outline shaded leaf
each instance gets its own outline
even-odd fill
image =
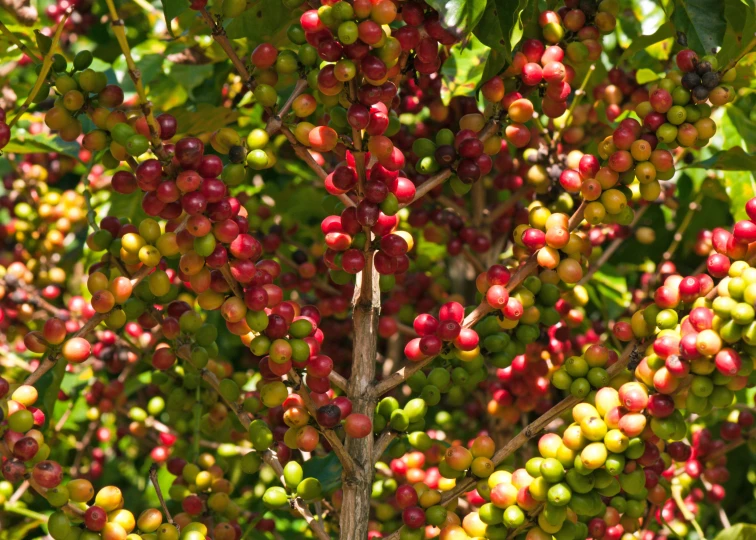
[[[332,452],[324,456],[314,457],[303,463],[304,478],[313,477],[320,481],[324,494],[328,495],[337,490],[341,485],[342,466],[338,458],[335,453]]]
[[[688,47],[701,54],[708,54],[721,45],[725,35],[726,25],[724,14],[724,2],[720,0],[677,0],[672,20],[677,30],[684,33],[687,37]]]
[[[729,171],[747,171],[756,170],[756,154],[752,154],[746,153],[744,149],[740,147],[735,147],[717,152],[709,158],[689,165],[683,168],[699,168]]]
[[[292,16],[291,10],[285,8],[281,0],[257,0],[246,11],[232,20],[226,29],[227,34],[230,39],[246,38],[253,46],[265,41],[271,41],[272,37],[282,28],[288,25]]]
[[[458,37],[462,37],[475,27],[481,19],[486,8],[486,0],[427,0],[427,4],[437,10],[440,15],[440,22],[449,32]]]
[[[22,154],[55,152],[65,154],[74,157],[78,157],[79,144],[75,142],[65,142],[58,136],[52,136],[48,134],[41,134],[33,135],[22,129],[18,129],[13,131],[13,137],[9,143],[3,148],[3,152]]]
[[[724,37],[721,50],[717,53],[717,59],[720,66],[724,66],[728,62],[739,54],[746,42],[750,40],[756,32],[756,3],[752,0],[724,0],[724,17],[727,24],[727,30]]]
[[[109,215],[117,216],[121,219],[129,219],[133,223],[138,223],[147,217],[141,205],[143,194],[138,190],[130,194],[113,194],[109,200],[101,206],[96,209],[97,213],[100,218]]]
[[[491,48],[491,54],[487,57],[482,79],[484,82],[500,72],[508,62],[512,61],[512,51],[522,38],[523,26],[522,21],[523,13],[530,4],[530,0],[489,0],[483,17],[474,31],[475,36],[484,44]]]
[[[170,28],[170,24],[172,20],[180,15],[189,8],[190,4],[189,0],[161,0],[166,21],[166,25]]]
[[[172,110],[169,112],[176,117],[179,133],[184,133],[196,135],[205,132],[212,132],[236,121],[239,116],[239,112],[223,107],[217,107],[207,104],[202,103],[197,106],[196,111],[182,110]]]

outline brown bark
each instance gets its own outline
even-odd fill
[[[367,252],[367,263],[358,280],[358,286],[355,291],[353,316],[354,330],[352,374],[348,382],[347,393],[353,405],[353,412],[366,415],[373,420],[376,401],[374,386],[377,353],[378,321],[380,309],[380,293],[378,287],[378,276],[372,264],[373,252]],[[347,453],[351,456],[355,464],[353,474],[343,474],[343,500],[341,512],[340,527],[342,540],[363,540],[367,538],[370,509],[371,492],[373,477],[373,455],[374,439],[372,434],[359,440],[347,436],[345,445]]]

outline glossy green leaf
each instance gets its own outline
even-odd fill
[[[475,27],[481,19],[486,9],[486,0],[427,0],[427,4],[437,10],[441,16],[440,22],[449,32],[458,37],[462,37]]]
[[[138,223],[147,217],[141,205],[143,194],[138,190],[128,195],[122,194],[113,194],[109,201],[96,209],[99,219],[109,215],[113,215],[118,216],[123,219],[129,219],[133,223]]]
[[[725,34],[726,26],[724,14],[724,2],[720,0],[677,0],[672,20],[677,30],[686,35],[688,47],[701,54],[710,54],[722,44]]]

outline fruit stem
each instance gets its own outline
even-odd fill
[[[610,258],[622,244],[626,240],[623,238],[616,238],[607,248],[602,254],[590,267],[583,277],[578,283],[578,285],[583,285],[590,280],[597,270],[599,270]],[[638,209],[632,222],[629,226],[631,230],[635,228],[640,219],[648,209],[650,205],[645,205]]]
[[[45,55],[43,60],[41,69],[34,85],[17,113],[14,117],[7,125],[12,128],[28,109],[43,85],[52,66],[54,52],[57,47],[66,22],[73,11],[74,7],[72,4],[63,14],[58,24],[49,49]]]
[[[16,35],[12,32],[0,21],[0,31],[8,38],[10,42],[14,44],[36,64],[40,63],[39,57],[27,46],[20,41]]]
[[[748,43],[739,53],[736,57],[732,59],[722,68],[720,70],[721,73],[725,73],[736,66],[738,62],[756,46],[756,34]]]
[[[690,511],[682,499],[681,493],[682,487],[678,485],[673,485],[671,489],[672,497],[682,514],[685,520],[691,522],[698,535],[701,540],[707,540],[700,526],[696,520],[695,517]]]
[[[211,15],[207,12],[205,8],[201,8],[199,11],[203,19],[212,30],[211,34],[213,38],[222,48],[242,78],[243,84],[249,91],[253,91],[256,85],[254,80],[250,75],[244,64],[239,57],[228,39],[222,26],[218,25]],[[265,107],[266,111],[271,112],[269,108]]]
[[[593,74],[596,68],[596,64],[591,64],[579,88],[575,91],[575,95],[568,109],[563,125],[562,129],[559,130],[552,141],[552,145],[554,148],[560,139],[565,128],[569,126],[575,108],[580,102],[585,94],[585,89]]]
[[[159,135],[159,126],[154,117],[151,104],[147,98],[140,72],[133,59],[126,34],[124,21],[120,18],[114,4],[113,0],[106,0],[111,22],[111,26],[125,59],[129,75],[133,82],[139,99],[139,104],[148,126],[150,137],[150,142],[157,156],[163,161],[170,159],[170,157],[163,147],[162,140]]]
[[[152,464],[149,471],[149,477],[154,487],[159,501],[168,521],[172,525],[176,525],[169,511],[164,499],[161,488],[158,481],[157,476],[158,468],[156,464]]]
[[[679,245],[685,232],[692,221],[696,211],[697,211],[701,208],[700,204],[703,198],[703,193],[699,192],[696,197],[688,206],[688,210],[673,236],[673,240],[669,247],[662,255],[662,260],[666,261],[671,259]]]
[[[304,92],[308,85],[307,80],[299,78],[297,81],[293,90],[287,100],[278,111],[276,111],[275,115],[270,117],[266,125],[266,131],[271,135],[279,131],[282,125],[282,118],[286,115],[295,99]]]
[[[8,503],[4,505],[4,510],[39,521],[45,524],[48,520],[48,516],[28,509],[21,506],[17,503]]]

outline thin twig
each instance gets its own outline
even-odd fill
[[[24,382],[25,385],[32,385],[36,382],[48,371],[53,368],[61,356],[60,352],[56,352],[47,356],[39,365],[36,370],[27,377]],[[100,314],[98,313],[89,319],[86,324],[68,338],[69,339],[86,335],[92,330],[101,322],[107,318],[108,314]],[[132,288],[136,287],[153,269],[149,267],[144,266],[134,274],[131,279]]]
[[[157,464],[152,464],[149,471],[149,477],[154,487],[159,501],[164,511],[168,521],[172,525],[176,525],[169,511],[162,493],[162,491],[157,478],[157,474],[158,468]]]
[[[432,362],[437,357],[431,356],[420,361],[406,365],[388,377],[377,383],[375,389],[376,395],[380,396],[388,392],[405,381],[412,375]],[[523,283],[526,278],[538,268],[537,256],[538,252],[534,252],[513,274],[506,286],[507,290],[511,292]],[[462,328],[471,328],[493,310],[484,299],[464,320],[462,324]],[[569,220],[569,229],[574,230],[583,219],[586,204],[584,200]]]
[[[590,67],[583,80],[580,87],[575,91],[575,95],[565,117],[563,124],[563,128],[558,131],[552,142],[552,147],[555,148],[562,135],[563,131],[569,126],[574,110],[580,102],[585,94],[586,94],[585,89],[592,76],[597,66],[593,63]]]
[[[111,26],[125,59],[129,75],[133,82],[139,99],[139,105],[148,127],[150,136],[150,142],[156,155],[163,161],[171,159],[167,152],[166,152],[159,134],[159,126],[154,116],[151,104],[147,98],[143,83],[141,79],[141,74],[133,59],[126,35],[124,21],[119,17],[113,0],[106,0],[111,21]]]
[[[738,55],[729,61],[724,67],[720,69],[720,73],[724,73],[736,66],[738,62],[756,46],[756,36],[753,36],[752,38],[745,47],[741,48]]]
[[[503,446],[497,450],[491,459],[495,465],[500,464],[524,445],[531,439],[536,437],[556,419],[579,403],[583,400],[574,396],[569,396],[558,403],[537,419],[529,424]],[[631,341],[624,349],[618,361],[607,369],[610,379],[626,369],[631,360],[635,357],[640,346],[636,341]],[[453,501],[463,494],[473,489],[476,482],[474,478],[468,477],[459,481],[453,489],[443,494],[439,504],[445,505]],[[396,531],[384,540],[398,540],[400,531]]]
[[[53,58],[66,22],[73,11],[74,7],[72,4],[63,14],[54,33],[49,50],[44,56],[42,66],[36,81],[33,87],[27,96],[24,102],[15,116],[7,125],[12,128],[28,109],[33,102],[43,85],[52,66]]]
[[[395,431],[390,428],[386,428],[380,436],[375,442],[374,445],[372,461],[375,463],[379,460],[392,441],[399,436],[399,433]]]
[[[604,265],[625,241],[625,238],[616,238],[604,251],[598,259],[592,263],[588,270],[577,284],[579,285],[583,285],[588,282],[595,273],[597,271]],[[633,221],[629,226],[630,230],[633,230],[641,218],[645,213],[649,207],[649,205],[644,205],[636,213]]]
[[[342,442],[332,429],[326,429],[321,427],[321,433],[327,441],[341,462],[346,475],[352,474],[355,469],[355,464],[352,458],[347,452]],[[315,420],[317,408],[307,389],[304,385],[300,376],[294,369],[291,369],[287,375],[294,385],[295,391],[300,395],[307,410],[311,417]]]
[[[282,119],[286,114],[292,105],[293,101],[307,89],[308,85],[307,79],[298,79],[292,92],[285,103],[277,110],[275,115],[270,117],[266,125],[266,131],[272,135],[280,130],[282,123]]]
[[[20,41],[20,39],[12,32],[0,21],[0,31],[14,44],[36,64],[40,64],[40,59],[30,48]]]

